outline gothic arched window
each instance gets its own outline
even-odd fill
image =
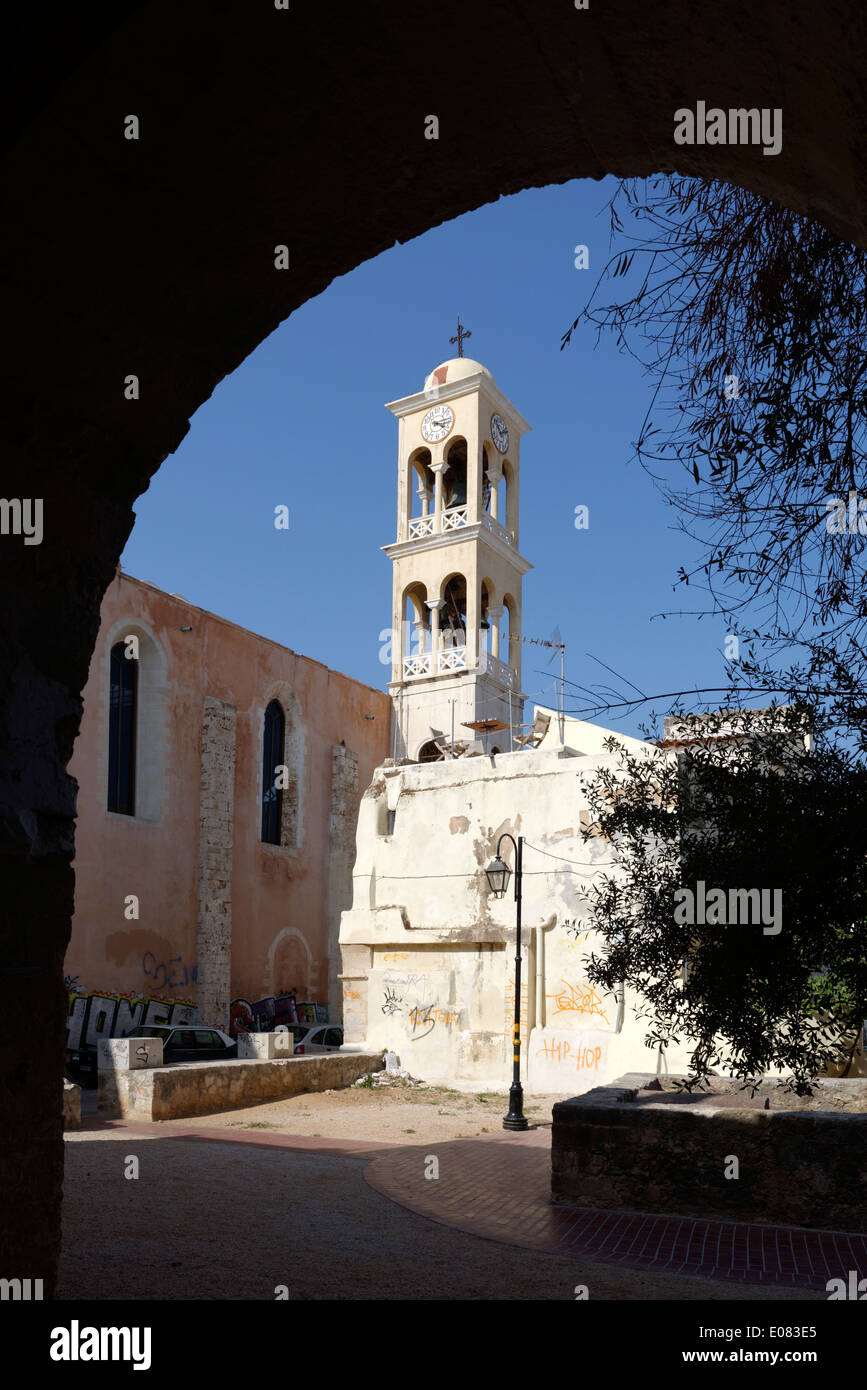
[[[127,815],[135,815],[135,779],[138,660],[126,656],[127,646],[123,641],[112,646],[110,657],[110,668],[108,810]]]
[[[261,838],[263,842],[275,845],[281,844],[281,823],[284,777],[283,769],[285,738],[285,718],[282,708],[276,700],[271,700],[266,709],[264,719],[264,737],[262,799],[262,827]]]

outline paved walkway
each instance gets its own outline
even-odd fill
[[[523,1134],[500,1133],[479,1138],[409,1145],[210,1126],[207,1118],[182,1124],[109,1121],[87,1116],[79,1133],[107,1140],[136,1136],[153,1141],[216,1141],[231,1148],[253,1146],[260,1151],[296,1151],[298,1156],[342,1158],[359,1163],[367,1187],[401,1207],[450,1229],[540,1254],[590,1260],[659,1277],[674,1276],[825,1292],[828,1279],[867,1269],[867,1236],[740,1223],[550,1205],[550,1126],[532,1129]],[[428,1177],[431,1156],[438,1160],[438,1177]]]
[[[587,1256],[633,1269],[734,1281],[746,1284],[766,1284],[825,1290],[828,1279],[867,1269],[867,1236],[721,1221],[550,1205],[550,1129],[537,1129],[520,1135],[508,1134],[411,1150],[401,1148],[376,1156],[365,1170],[365,1179],[377,1191],[413,1211],[455,1229],[541,1252]],[[436,1179],[425,1176],[427,1154],[438,1156],[440,1174]]]
[[[381,1144],[353,1151],[351,1141],[215,1128],[206,1121],[193,1134],[183,1125],[106,1125],[67,1133],[59,1298],[72,1301],[127,1299],[132,1287],[140,1300],[273,1300],[284,1285],[291,1300],[444,1301],[574,1301],[576,1284],[586,1285],[593,1300],[733,1301],[744,1296],[741,1286],[640,1271],[488,1240],[432,1222],[375,1191],[362,1176],[371,1159],[386,1152]],[[769,1287],[755,1289],[753,1298],[764,1300],[819,1300],[825,1293]],[[130,1155],[140,1162],[138,1181],[126,1177]]]

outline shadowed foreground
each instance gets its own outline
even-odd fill
[[[826,1298],[808,1291],[753,1287],[633,1271],[590,1260],[538,1253],[469,1235],[414,1214],[371,1189],[362,1176],[370,1158],[395,1150],[356,1144],[351,1152],[340,1151],[336,1141],[270,1136],[266,1142],[248,1133],[217,1141],[108,1127],[67,1135],[63,1235],[58,1294],[59,1299],[125,1299],[181,1300],[206,1299],[274,1300],[276,1285],[286,1284],[290,1299],[451,1300],[574,1299],[576,1284],[587,1284],[590,1298],[626,1300],[748,1300]],[[123,1168],[132,1154],[139,1159],[139,1178],[125,1179]]]

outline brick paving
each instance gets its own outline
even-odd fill
[[[550,1205],[550,1128],[512,1134],[395,1149],[377,1156],[365,1167],[364,1178],[376,1191],[413,1211],[445,1225],[472,1234],[542,1252],[592,1257],[610,1264],[658,1273],[825,1290],[828,1279],[867,1269],[867,1236],[733,1222]],[[425,1177],[426,1158],[434,1154],[440,1163],[438,1179]]]
[[[81,1131],[118,1131],[150,1138],[194,1139],[366,1158],[363,1177],[373,1190],[410,1211],[458,1231],[542,1253],[587,1257],[637,1271],[825,1291],[828,1279],[867,1270],[867,1236],[724,1221],[550,1205],[550,1127],[540,1127],[521,1134],[496,1134],[469,1140],[435,1141],[411,1145],[208,1126],[206,1116],[198,1123],[108,1121],[89,1116],[82,1120]],[[424,1177],[431,1154],[439,1159],[438,1179]]]

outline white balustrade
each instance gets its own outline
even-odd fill
[[[443,511],[442,516],[442,533],[456,530],[466,526],[468,510],[467,505],[459,507],[453,508]]]
[[[430,675],[432,660],[430,653],[426,653],[403,658],[403,678]]]
[[[509,689],[515,689],[515,670],[489,653],[482,653],[484,659],[479,663],[489,676]]]
[[[429,515],[410,520],[409,527],[409,539],[421,538],[434,534],[434,515]]]
[[[510,546],[514,546],[514,539],[512,533],[507,530],[500,522],[492,517],[487,513],[482,513],[482,523],[497,536]]]
[[[460,670],[465,670],[467,666],[467,650],[466,646],[446,648],[438,653],[438,673]]]

